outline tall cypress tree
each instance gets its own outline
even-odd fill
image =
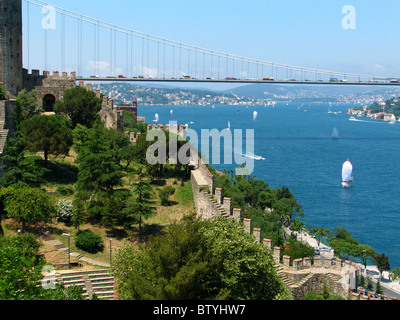
[[[126,216],[127,223],[132,223],[139,222],[139,235],[142,235],[142,226],[143,218],[146,219],[150,217],[155,214],[155,208],[151,204],[151,194],[152,188],[150,184],[150,177],[141,167],[138,172],[138,181],[133,184],[133,188],[134,200],[127,200],[123,211]]]

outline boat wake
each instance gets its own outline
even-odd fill
[[[349,121],[365,122],[369,122],[367,121],[354,118],[350,118]]]
[[[265,160],[265,158],[261,156],[253,154],[254,153],[248,153],[246,154],[242,154],[242,156],[252,159],[257,160]]]

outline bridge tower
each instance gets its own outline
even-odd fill
[[[7,92],[12,96],[16,96],[18,92],[22,90],[22,19],[22,0],[0,0],[0,80],[6,88]]]

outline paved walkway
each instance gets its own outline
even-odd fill
[[[76,257],[78,260],[83,261],[92,265],[94,265],[104,267],[110,267],[110,265],[109,264],[98,261],[85,257],[81,254],[74,252],[71,249],[70,255]],[[68,255],[68,247],[67,247],[61,242],[57,240],[44,240],[45,242],[54,246],[60,250],[66,252]]]

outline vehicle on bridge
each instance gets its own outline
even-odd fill
[[[272,77],[268,77],[266,78],[262,78],[262,80],[267,81],[272,81],[276,80]]]

